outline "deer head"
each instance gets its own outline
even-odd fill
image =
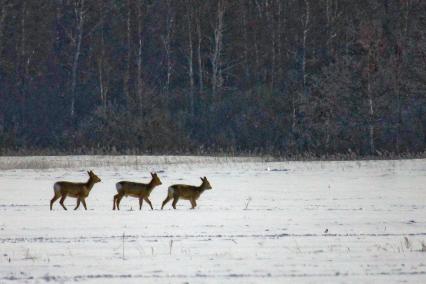
[[[202,179],[202,183],[201,187],[204,189],[210,189],[208,190],[212,189],[212,187],[206,177],[202,178],[204,177],[200,177],[201,181]]]
[[[155,186],[161,185],[162,183],[159,178],[157,174],[158,173],[151,173],[152,181],[151,179],[151,184],[153,184]]]
[[[101,179],[91,170],[87,172],[91,180],[92,179],[94,182],[95,183],[101,182]]]

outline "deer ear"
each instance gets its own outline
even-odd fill
[[[204,175],[204,180],[207,181],[207,179]]]
[[[90,171],[87,171],[87,174],[90,175]]]
[[[202,177],[199,178],[203,181],[204,181]]]

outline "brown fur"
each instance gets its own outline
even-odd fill
[[[153,189],[157,186],[162,184],[159,178],[156,173],[151,173],[152,178],[149,184],[124,181],[121,181],[116,184],[116,188],[118,193],[114,195],[113,204],[113,210],[120,210],[119,206],[121,201],[124,196],[129,196],[134,197],[139,199],[139,207],[141,211],[143,200],[144,200],[148,203],[153,211],[153,207],[151,202],[148,198]]]
[[[64,210],[68,210],[67,209],[64,204],[66,197],[70,197],[77,198],[77,204],[74,210],[78,208],[81,201],[86,211],[87,209],[85,200],[88,196],[95,183],[99,182],[102,180],[92,172],[94,171],[89,171],[89,180],[84,183],[78,183],[63,181],[56,182],[54,185],[54,196],[50,202],[50,210],[52,210],[53,203],[60,198],[60,204]]]
[[[210,184],[206,177],[202,178],[201,177],[202,183],[200,186],[195,186],[179,184],[173,185],[168,188],[168,194],[165,200],[163,201],[161,209],[172,199],[173,199],[172,207],[176,210],[176,205],[179,199],[184,199],[190,201],[192,206],[191,209],[194,209],[197,205],[196,201],[201,195],[204,191],[208,189],[212,189]]]

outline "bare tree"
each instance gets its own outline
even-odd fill
[[[186,12],[187,16],[186,18],[187,22],[188,42],[188,74],[190,86],[189,87],[189,105],[190,113],[193,117],[194,113],[194,82],[193,61],[193,53],[192,32],[192,23],[193,13],[192,4],[190,0],[186,0]]]
[[[27,1],[23,0],[21,8],[20,21],[20,38],[18,50],[18,58],[16,66],[16,71],[18,75],[18,79],[16,82],[19,92],[21,100],[21,122],[25,128],[27,110],[26,109],[27,91],[28,87],[29,73],[29,68],[31,60],[31,56],[35,52],[30,50],[31,48],[27,47]]]
[[[302,73],[303,89],[302,93],[305,98],[306,94],[306,82],[307,78],[306,67],[306,56],[307,42],[308,34],[310,27],[311,16],[310,13],[311,13],[310,8],[310,0],[304,0],[305,8],[305,12],[302,18],[303,29],[302,46]]]
[[[370,154],[374,155],[376,153],[375,140],[375,121],[376,123],[375,114],[375,105],[374,92],[373,88],[375,87],[375,74],[377,70],[378,66],[378,55],[377,55],[380,42],[381,36],[379,29],[380,23],[376,21],[369,20],[364,23],[361,30],[361,37],[360,41],[366,53],[366,58],[365,64],[363,70],[363,75],[365,79],[366,83],[366,95],[368,104],[368,130],[369,144]]]
[[[265,13],[268,24],[268,30],[270,30],[270,35],[271,33],[270,40],[270,52],[271,56],[270,73],[269,87],[271,91],[273,91],[275,86],[275,76],[277,56],[276,47],[277,49],[277,35],[280,31],[279,29],[278,32],[276,26],[275,21],[275,16],[276,10],[275,1],[266,1],[265,4],[267,6],[265,10]]]
[[[246,5],[249,5],[249,2],[245,0],[240,0],[241,25],[242,31],[243,40],[244,48],[243,53],[243,57],[245,84],[249,84],[248,83],[250,79],[249,52],[249,43],[247,21],[247,15],[248,13]]]
[[[396,98],[396,115],[397,119],[395,135],[395,144],[396,152],[401,153],[402,110],[402,90],[404,82],[403,78],[405,66],[407,60],[407,56],[406,51],[409,47],[410,42],[409,33],[409,21],[411,6],[411,1],[406,1],[403,3],[402,26],[400,35],[397,41],[395,46],[396,50],[393,60],[394,74],[394,86]],[[425,64],[426,62],[426,55],[425,57]]]
[[[108,81],[106,69],[106,61],[107,59],[105,51],[105,38],[104,34],[105,12],[105,2],[101,0],[100,13],[100,52],[97,57],[98,67],[99,86],[101,103],[104,111],[106,110],[107,104],[107,98],[109,89],[108,86]]]
[[[370,153],[373,154],[375,153],[375,145],[374,141],[375,137],[374,138],[375,130],[374,125],[375,121],[374,116],[374,105],[372,89],[372,77],[371,79],[372,72],[372,68],[374,57],[374,52],[373,54],[374,47],[370,46],[368,50],[367,61],[368,70],[367,71],[367,91],[369,110],[369,137],[370,149]]]
[[[223,45],[224,20],[225,11],[226,9],[225,4],[225,0],[218,0],[216,22],[214,29],[214,45],[211,57],[212,71],[212,94],[215,96],[219,88],[220,89],[223,83],[223,80],[221,72],[222,63],[221,60]]]
[[[0,57],[3,49],[3,48],[4,38],[3,40],[4,33],[4,29],[5,21],[7,16],[8,10],[10,7],[10,3],[6,0],[2,0],[0,3],[1,8],[0,9]],[[1,59],[3,58],[0,58],[0,65],[1,63]]]
[[[330,54],[334,55],[333,42],[336,38],[337,35],[336,30],[336,25],[338,21],[342,14],[339,7],[339,1],[337,0],[325,0],[326,23],[326,44],[329,54]]]
[[[4,31],[5,21],[7,16],[9,5],[7,4],[7,0],[4,0],[0,1],[1,8],[0,9],[0,71],[3,67],[3,58],[4,36]],[[3,103],[1,108],[0,106],[0,134],[3,133],[4,127],[3,129],[4,115],[3,107]]]
[[[131,80],[132,72],[131,74],[132,58],[132,9],[133,9],[131,0],[127,0],[126,30],[127,52],[126,70],[124,74],[123,82],[124,92],[126,99],[127,104],[130,105],[131,103],[132,92],[131,91]]]
[[[75,44],[74,49],[74,53],[72,67],[71,90],[71,106],[70,111],[71,117],[74,117],[75,111],[76,90],[77,76],[80,55],[84,29],[85,15],[85,0],[76,0],[74,3],[75,30],[75,32],[73,39],[73,43]]]
[[[166,94],[169,94],[172,75],[173,70],[172,59],[172,52],[171,47],[172,39],[174,28],[174,20],[175,16],[171,6],[171,0],[166,0],[167,12],[166,11],[165,35],[162,36],[162,39],[166,55],[166,80],[164,90]]]
[[[201,49],[202,41],[201,19],[201,11],[200,13],[201,8],[201,4],[198,4],[196,19],[197,33],[197,48],[198,68],[198,74],[199,92],[202,93],[204,88],[203,83],[203,66]]]
[[[142,109],[143,99],[143,73],[142,68],[143,68],[142,64],[143,48],[143,20],[144,16],[143,9],[143,5],[142,1],[138,1],[138,47],[137,68],[137,99],[139,106],[140,109]]]

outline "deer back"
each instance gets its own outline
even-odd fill
[[[149,184],[132,182],[126,181],[121,181],[116,184],[117,192],[125,195],[134,196],[141,196],[139,195],[145,196],[149,196],[153,188],[150,187]]]

